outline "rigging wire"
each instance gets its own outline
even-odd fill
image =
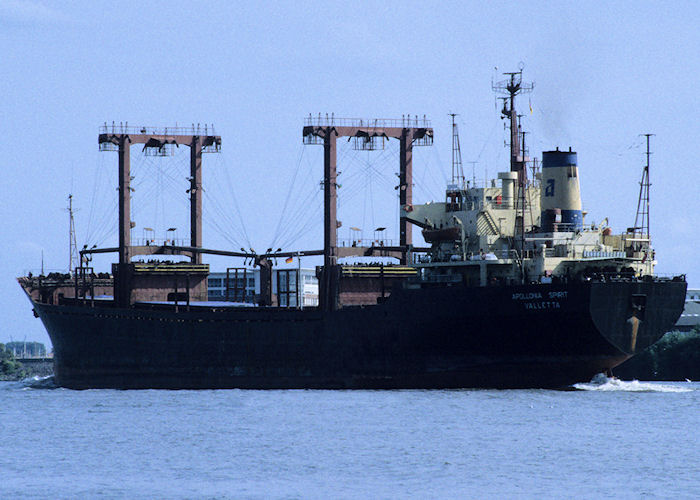
[[[242,241],[247,241],[242,233],[232,233],[231,229],[235,228],[237,224],[226,211],[219,200],[205,191],[204,194],[205,200],[207,201],[205,210],[208,215],[207,219],[211,221],[219,231],[220,236],[224,237],[228,242],[232,244],[237,248],[243,246]],[[225,230],[226,226],[230,229]]]
[[[310,218],[315,224],[320,219],[308,208],[317,206],[322,207],[323,203],[323,198],[319,189],[315,189],[310,192],[301,200],[296,209],[288,214],[288,218],[292,221],[284,225],[275,245],[279,244],[279,248],[286,248],[296,241],[290,236],[298,233],[301,228],[306,226]]]
[[[241,240],[237,239],[234,235],[231,234],[230,230],[225,229],[232,226],[232,220],[226,217],[228,216],[220,217],[225,214],[221,208],[218,201],[205,192],[205,198],[207,202],[207,207],[214,207],[215,212],[222,220],[214,216],[213,208],[206,208],[204,212],[208,214],[207,218],[209,222],[227,242],[237,249],[242,246]]]
[[[105,169],[104,164],[105,162],[103,154],[98,154],[97,167],[95,171],[92,195],[84,244],[89,245],[98,239],[96,235],[100,234],[105,230],[105,226],[109,219],[113,220],[118,200],[116,194],[104,173]],[[98,200],[111,200],[109,204],[98,203]]]
[[[222,169],[226,177],[227,185],[229,189],[229,193],[234,204],[234,207],[238,216],[238,219],[240,223],[240,229],[242,230],[244,239],[248,245],[248,248],[252,247],[252,244],[247,232],[246,226],[242,215],[231,179],[229,174],[229,170],[226,165],[222,158],[221,160]],[[235,227],[235,223],[230,226]]]
[[[282,224],[280,233],[272,248],[279,246],[281,248],[287,248],[293,244],[302,236],[307,234],[312,228],[317,227],[317,222],[320,217],[320,209],[323,204],[323,198],[317,184],[313,179],[313,171],[312,158],[307,154],[305,159],[306,167],[306,177],[301,186],[307,186],[306,193],[297,198],[296,207],[289,210],[283,215],[288,222]]]
[[[278,225],[280,229],[273,240],[272,248],[278,247],[285,248],[295,243],[297,239],[306,234],[318,224],[319,216],[315,212],[323,206],[323,198],[317,184],[313,179],[313,173],[318,167],[317,160],[313,165],[311,155],[304,156],[306,176],[303,180],[299,175],[295,176],[294,183],[289,185],[290,192],[295,190],[299,180],[306,181],[301,184],[308,186],[307,192],[292,200],[296,200],[296,207],[284,211],[281,215],[281,221]],[[343,147],[341,142],[338,149],[338,176],[339,185],[341,179],[344,184],[347,180],[347,176],[340,177],[349,161],[356,156],[356,152]],[[309,210],[309,206],[313,206],[312,210]]]
[[[367,174],[367,180],[369,187],[370,210],[371,220],[371,227],[373,228],[378,227],[375,225],[374,210],[374,197],[373,188],[372,173],[372,169],[368,161],[368,167],[366,170]],[[365,224],[364,217],[363,219],[363,225]]]
[[[186,213],[189,206],[187,196],[183,194],[183,184],[179,179],[186,169],[184,153],[170,160],[163,158],[144,156],[138,156],[133,170],[135,179],[140,179],[135,183],[132,207],[132,221],[142,216],[154,221],[149,224],[159,228],[159,224],[180,225],[172,221],[172,216],[182,220],[182,213]],[[169,211],[171,222],[166,223],[165,196],[185,209],[177,214]]]
[[[317,199],[316,204],[308,212],[309,217],[306,220],[294,233],[290,234],[289,238],[282,242],[281,248],[289,248],[292,244],[296,243],[299,239],[307,234],[312,230],[318,230],[318,220],[322,217],[323,199]]]
[[[185,172],[189,174],[189,155],[183,152],[168,160],[167,165],[164,159],[142,155],[133,155],[131,174],[135,182],[130,183],[133,190],[131,219],[148,216],[155,221],[154,228],[166,222],[166,214],[170,213],[166,208],[166,197],[187,210],[190,205],[188,196],[183,196],[184,188],[180,177],[187,178]],[[98,165],[94,175],[88,226],[86,233],[86,244],[100,245],[117,232],[117,225],[113,222],[117,219],[118,193],[108,197],[103,192],[106,188],[108,193],[112,189],[109,182],[105,183],[103,172],[105,161],[104,156],[100,154]],[[216,198],[208,195],[204,190],[204,196],[207,200],[204,209],[213,213],[214,217],[211,221],[225,238],[238,245],[240,238],[250,243],[228,171],[224,168],[228,186],[240,224],[235,224]],[[230,231],[224,230],[221,220],[233,228],[242,227],[244,238],[230,237]],[[100,201],[111,199],[111,204],[100,203]],[[189,218],[186,218],[189,233]],[[97,208],[106,206],[107,210]]]
[[[286,212],[290,201],[293,188],[300,170],[300,168],[304,154],[305,147],[302,143],[298,157],[288,189],[285,199],[272,240],[268,248],[274,248],[278,240],[284,219],[284,215]]]

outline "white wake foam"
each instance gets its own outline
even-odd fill
[[[39,376],[35,376],[24,379],[20,382],[23,387],[31,389],[55,389],[59,387],[55,383],[53,375],[48,376],[41,377]]]
[[[579,390],[590,391],[603,391],[612,392],[616,391],[623,392],[663,392],[676,393],[691,392],[695,389],[674,385],[668,385],[657,383],[645,382],[641,382],[637,380],[627,381],[621,380],[614,377],[609,378],[602,374],[598,374],[588,383],[583,383],[575,384],[573,387]]]

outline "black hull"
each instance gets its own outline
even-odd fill
[[[272,308],[181,308],[176,312],[172,306],[141,305],[131,308],[115,308],[110,304],[62,305],[32,304],[48,330],[54,347],[56,384],[70,388],[165,388],[169,389],[230,388],[270,389],[275,388],[373,389],[396,388],[557,388],[583,381],[614,367],[658,340],[674,323],[682,311],[686,287],[685,281],[647,281],[471,288],[461,286],[396,290],[383,305],[349,308],[327,313],[314,309],[301,311]],[[643,296],[641,311],[633,317],[633,304],[638,304]]]

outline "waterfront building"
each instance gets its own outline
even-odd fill
[[[700,326],[700,289],[692,289],[687,289],[685,305],[682,313],[675,326],[676,329],[682,331],[691,331],[696,327]]]
[[[315,268],[290,269],[274,269],[272,283],[273,301],[283,307],[297,307],[300,301],[299,297],[303,297],[302,306],[307,307],[318,306],[318,281]],[[207,295],[209,301],[219,301],[255,303],[255,299],[260,293],[260,273],[258,268],[226,272],[210,272],[207,282]],[[297,276],[301,272],[301,278],[297,288]]]

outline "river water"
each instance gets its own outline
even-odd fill
[[[606,380],[578,385],[575,391],[524,390],[382,391],[159,391],[69,390],[52,388],[51,379],[0,383],[0,498],[497,498],[700,498],[700,383],[649,383]]]

